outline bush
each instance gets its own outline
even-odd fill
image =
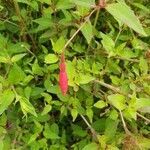
[[[99,0],[99,2],[94,0],[11,0],[1,0],[0,3],[0,62],[0,123],[0,150],[59,150],[116,150],[120,149],[129,150],[148,150],[150,147],[150,127],[148,126],[150,122],[150,77],[149,73],[150,65],[150,52],[149,48],[150,38],[150,7],[148,1],[144,0],[136,0],[130,1],[118,0],[109,1]]]

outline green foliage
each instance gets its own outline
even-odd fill
[[[150,7],[148,0],[135,0],[131,1],[121,0],[114,1],[106,0],[106,5],[103,9],[98,4],[98,0],[0,0],[0,86],[0,150],[102,150],[137,149],[148,150],[150,146],[150,76],[150,21],[149,14]],[[60,56],[64,49],[69,88],[66,96],[62,95],[59,86],[59,72]]]

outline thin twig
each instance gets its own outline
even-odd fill
[[[18,25],[13,22],[12,22],[7,19],[0,18],[0,20],[3,20],[1,21],[6,22],[15,26],[18,27]]]
[[[89,19],[91,16],[96,10],[96,7],[86,18],[86,19],[83,23],[78,29],[67,42],[63,48],[62,51],[64,51],[70,43],[78,33],[84,26],[89,20]]]
[[[121,111],[122,110],[119,110],[121,118],[123,125],[124,131],[125,129],[126,134],[130,134],[130,132],[127,127],[125,121],[123,117],[123,115]]]
[[[115,87],[111,85],[98,80],[94,80],[94,82],[96,82],[105,87],[112,90],[113,91],[117,93],[123,94],[118,87]]]
[[[96,132],[92,127],[85,117],[82,115],[80,115],[86,124],[89,128],[95,140],[98,141],[97,133]]]
[[[149,124],[150,124],[150,119],[149,119],[137,112],[137,115],[143,119]]]

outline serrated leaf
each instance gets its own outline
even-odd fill
[[[54,54],[49,54],[45,56],[45,63],[48,64],[56,63],[58,61],[58,57]]]
[[[45,129],[43,133],[46,138],[49,139],[55,140],[61,138],[58,136],[59,130],[58,125],[54,123],[54,125],[53,123],[50,127],[47,123],[45,126]]]
[[[19,100],[21,107],[21,108],[24,114],[27,115],[27,113],[31,113],[32,115],[37,116],[36,111],[35,113],[35,108],[33,106],[29,101],[27,98],[22,97],[21,96]]]
[[[108,4],[106,8],[106,9],[109,13],[113,15],[113,17],[122,22],[137,32],[145,36],[147,36],[139,20],[135,15],[133,11],[131,10],[129,6],[128,6],[124,3],[115,3],[111,4]]]
[[[9,89],[7,90],[5,90],[0,96],[0,115],[5,111],[12,102],[14,99],[14,93]]]
[[[108,98],[109,103],[115,107],[119,110],[121,110],[125,109],[126,105],[125,103],[126,101],[124,96],[120,94],[111,94],[113,95],[109,95]]]
[[[81,74],[81,72],[77,78],[76,83],[81,84],[86,84],[94,80],[95,78],[89,75]]]
[[[26,76],[25,74],[20,67],[16,64],[14,64],[10,71],[8,75],[8,81],[13,84],[17,84],[22,81],[23,81]]]
[[[114,51],[113,53],[115,45],[115,44],[113,40],[112,41],[111,37],[105,34],[101,33],[102,40],[102,44],[104,48],[109,54],[109,56],[113,56],[114,55]]]
[[[45,115],[51,111],[52,107],[51,105],[46,105],[44,108],[44,109],[41,114],[42,116]]]
[[[73,122],[74,122],[78,115],[78,113],[77,109],[71,109],[71,114],[73,118]]]
[[[12,63],[13,62],[16,62],[23,58],[26,54],[19,54],[14,56],[11,58]]]
[[[93,28],[90,21],[88,21],[83,27],[81,30],[82,33],[86,39],[88,44],[90,43],[92,38],[93,38],[93,29],[91,28]]]
[[[55,43],[53,40],[51,40],[53,48],[53,50],[57,53],[61,53],[63,48],[65,44],[65,40],[64,37],[61,36]]]

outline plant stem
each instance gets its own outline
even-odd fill
[[[121,27],[120,29],[119,27],[119,31],[117,35],[114,43],[116,44],[117,41],[122,31]]]
[[[94,82],[96,82],[105,87],[117,93],[123,94],[124,93],[120,92],[120,89],[111,85],[98,80],[94,80]]]
[[[137,115],[143,119],[149,124],[150,124],[150,119],[149,119],[137,112]]]
[[[97,133],[96,132],[92,127],[85,117],[82,115],[80,115],[86,124],[89,128],[95,140],[98,141]]]
[[[78,33],[84,26],[89,20],[89,19],[91,16],[96,10],[96,7],[86,18],[86,19],[83,23],[78,29],[67,42],[63,48],[62,51],[66,51],[65,50],[70,43]]]
[[[126,134],[130,134],[130,132],[127,127],[125,121],[123,117],[123,115],[121,111],[122,110],[119,110],[121,118],[123,125],[124,131],[125,129]]]
[[[24,34],[26,30],[27,33],[28,31],[28,30],[27,26],[22,17],[21,14],[19,6],[17,0],[13,0],[14,5],[17,17],[18,16],[20,20],[20,26],[22,34],[23,40],[26,41],[27,39],[26,35]],[[32,42],[34,49],[38,49],[37,48],[36,44],[32,36],[28,33],[28,35],[30,38]]]

